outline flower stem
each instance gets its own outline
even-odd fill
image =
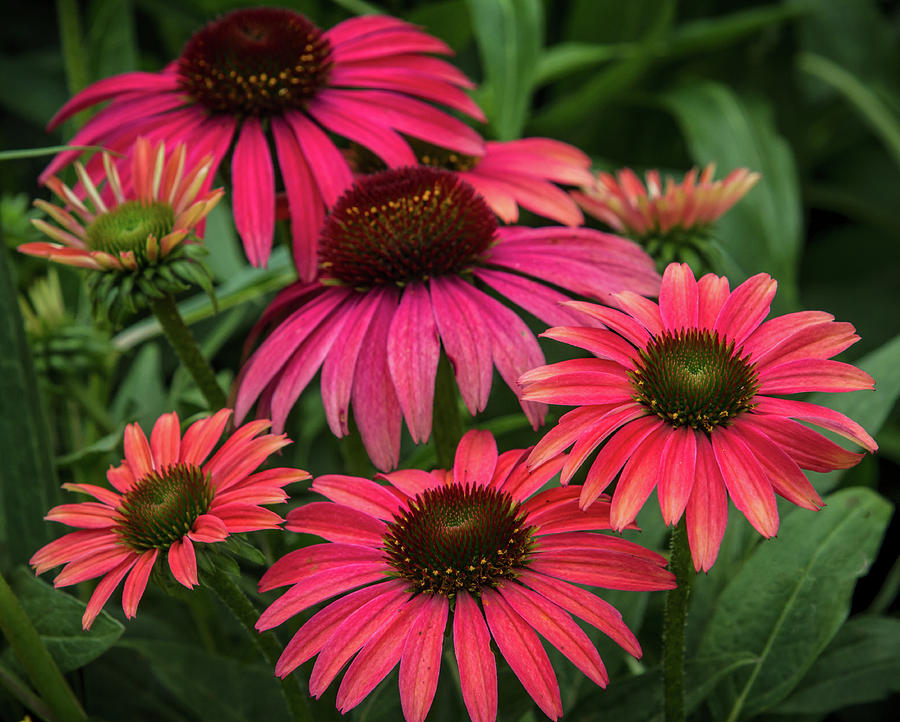
[[[281,653],[281,646],[274,634],[270,631],[259,633],[254,626],[260,613],[229,575],[214,565],[212,570],[204,575],[202,579],[216,594],[244,627],[268,663],[274,668]],[[313,722],[307,703],[306,697],[295,674],[290,674],[281,681],[281,690],[291,714],[292,718],[295,722]]]
[[[457,445],[463,434],[463,424],[459,409],[459,403],[455,381],[450,364],[445,354],[442,353],[438,365],[435,387],[432,430],[433,440],[437,461],[437,467],[449,470],[453,465]]]
[[[685,639],[688,605],[694,573],[692,567],[691,556],[687,535],[685,520],[683,516],[671,532],[669,570],[675,574],[678,587],[667,592],[665,604],[663,625],[663,665],[665,722],[685,722],[685,692],[684,677]]]
[[[167,294],[161,298],[151,301],[151,309],[159,322],[165,335],[181,361],[190,373],[212,411],[218,410],[226,406],[226,396],[219,385],[212,368],[202,353],[195,339],[181,317],[174,299],[171,295]]]
[[[43,701],[52,712],[52,718],[57,722],[80,722],[87,719],[85,712],[60,671],[54,660],[40,638],[37,631],[16,597],[1,574],[0,577],[0,628]]]

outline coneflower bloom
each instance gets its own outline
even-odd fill
[[[591,158],[573,146],[550,138],[525,138],[506,142],[487,141],[482,156],[466,155],[412,139],[410,143],[420,164],[455,172],[475,189],[504,223],[515,223],[519,218],[519,207],[563,224],[573,226],[581,225],[584,219],[581,211],[570,195],[555,185],[587,186],[594,180],[590,172]],[[357,148],[349,157],[359,172],[372,172],[385,168],[373,155]]]
[[[632,542],[596,532],[609,528],[609,502],[603,498],[586,511],[578,509],[576,488],[557,487],[539,491],[563,464],[560,458],[529,471],[524,462],[528,450],[514,450],[500,454],[489,431],[470,431],[460,440],[452,471],[403,470],[383,475],[386,485],[358,477],[324,476],[314,480],[313,489],[331,501],[313,502],[289,512],[285,528],[329,540],[288,553],[268,570],[259,583],[261,591],[292,585],[261,615],[256,628],[271,629],[319,602],[341,595],[309,619],[288,643],[275,668],[282,678],[311,657],[318,655],[310,677],[310,694],[319,697],[349,661],[336,696],[341,714],[357,706],[398,663],[401,706],[407,722],[425,720],[437,686],[444,638],[449,618],[464,703],[472,720],[493,721],[497,712],[497,673],[492,641],[531,697],[551,720],[562,714],[559,686],[538,633],[597,684],[604,687],[609,679],[596,648],[571,615],[599,629],[636,658],[642,649],[616,609],[579,585],[638,591],[670,589],[676,584],[662,557]]]
[[[261,434],[270,424],[262,419],[239,427],[210,458],[232,412],[226,409],[192,424],[182,436],[177,415],[169,412],[156,421],[149,442],[138,423],[125,427],[123,460],[119,466],[110,468],[106,475],[112,489],[91,484],[64,483],[64,488],[93,496],[97,501],[61,505],[52,509],[45,518],[79,528],[39,549],[29,561],[38,574],[65,563],[53,586],[62,587],[102,576],[83,615],[83,628],[88,629],[116,587],[125,579],[122,598],[125,617],[133,618],[155,562],[165,556],[174,579],[189,589],[198,584],[195,543],[219,543],[233,533],[278,528],[283,518],[261,505],[286,502],[285,485],[309,477],[308,473],[294,469],[278,468],[252,473],[269,455],[291,442],[284,435]]]
[[[613,175],[605,172],[599,172],[593,182],[572,194],[585,211],[621,234],[639,242],[656,258],[661,258],[664,264],[675,259],[688,249],[705,258],[712,233],[712,224],[748,192],[760,178],[759,174],[744,168],[735,169],[722,180],[712,181],[715,165],[708,164],[697,179],[697,168],[691,169],[679,184],[670,175],[663,186],[659,171],[651,170],[646,173],[646,186],[631,169],[625,168]]]
[[[852,325],[820,311],[797,312],[766,320],[777,283],[766,274],[755,275],[730,292],[727,278],[707,274],[697,281],[688,265],[671,264],[664,273],[659,304],[627,292],[617,295],[618,310],[578,301],[567,305],[607,328],[559,327],[542,335],[588,350],[598,358],[565,361],[529,371],[520,379],[526,400],[579,406],[566,414],[533,450],[529,463],[541,465],[575,444],[562,469],[561,479],[565,484],[593,450],[606,441],[587,473],[579,504],[587,508],[622,470],[612,498],[611,522],[619,530],[631,523],[655,487],[665,523],[674,525],[684,513],[695,567],[707,571],[714,563],[727,522],[727,497],[764,537],[775,536],[779,525],[775,494],[807,509],[818,510],[823,503],[801,469],[823,472],[852,466],[863,456],[844,449],[802,423],[810,423],[840,434],[872,452],[878,445],[856,422],[824,406],[777,396],[815,391],[839,392],[874,388],[871,376],[851,365],[830,359],[859,340]]]
[[[398,461],[402,416],[415,443],[427,441],[431,431],[435,379],[441,347],[452,365],[462,397],[471,414],[483,410],[488,400],[494,365],[512,389],[519,374],[545,361],[537,341],[522,318],[475,284],[482,284],[550,324],[572,322],[578,316],[559,305],[569,297],[547,284],[602,300],[614,291],[628,289],[654,296],[660,283],[651,259],[632,241],[588,229],[502,227],[474,189],[449,171],[420,167],[389,170],[360,179],[337,203],[323,227],[320,247],[322,282],[292,285],[279,294],[261,319],[249,343],[266,327],[274,327],[241,372],[235,406],[239,420],[259,398],[258,414],[271,418],[278,431],[301,392],[322,366],[322,395],[329,426],[338,437],[348,433],[350,402],[367,451],[378,469],[392,469]],[[522,406],[535,428],[543,420],[544,405],[527,403]]]
[[[195,283],[206,286],[209,280],[196,258],[206,252],[202,247],[189,241],[197,228],[222,197],[223,189],[200,192],[211,171],[213,159],[209,156],[189,165],[184,144],[167,153],[163,141],[153,146],[147,138],[139,136],[129,155],[120,165],[128,169],[129,185],[123,184],[119,169],[108,152],[101,155],[104,174],[95,184],[81,163],[74,163],[83,193],[83,198],[53,175],[44,182],[66,206],[60,207],[39,199],[33,202],[56,223],[34,218],[32,223],[53,240],[21,244],[17,249],[26,254],[45,257],[52,261],[102,272],[89,278],[94,300],[110,309],[120,304],[133,311],[145,305],[147,300],[186,289]]]
[[[400,133],[466,154],[478,155],[484,151],[480,135],[460,121],[424,101],[432,101],[482,120],[484,115],[464,91],[473,85],[459,70],[435,56],[452,54],[443,42],[398,19],[374,15],[349,19],[324,32],[297,11],[277,8],[236,9],[193,34],[178,59],[158,73],[131,72],[98,81],[71,99],[50,122],[50,129],[85,108],[107,100],[113,101],[72,138],[72,144],[100,144],[119,151],[141,133],[187,144],[192,153],[213,155],[213,173],[230,151],[234,219],[248,257],[255,266],[267,262],[273,239],[276,185],[272,146],[290,206],[295,260],[302,280],[312,280],[316,272],[316,236],[326,210],[352,181],[350,168],[330,136],[345,138],[371,150],[391,168],[415,163],[415,156]],[[73,159],[73,151],[59,154],[44,173],[50,174]]]

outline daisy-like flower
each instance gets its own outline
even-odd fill
[[[662,260],[663,265],[692,251],[705,261],[712,234],[712,224],[748,192],[760,178],[759,174],[744,168],[736,169],[723,179],[713,182],[714,164],[708,164],[697,179],[697,168],[689,171],[679,184],[671,176],[666,178],[664,187],[658,171],[652,169],[646,173],[646,187],[631,169],[625,168],[613,175],[604,172],[598,173],[594,182],[571,194],[585,211],[621,234],[643,244],[651,255]]]
[[[604,498],[584,512],[578,508],[576,487],[539,491],[563,464],[558,458],[530,471],[524,463],[527,449],[499,453],[490,432],[470,431],[460,440],[452,471],[402,470],[382,476],[388,485],[349,476],[325,476],[314,480],[313,489],[331,501],[311,503],[288,513],[286,529],[324,537],[328,542],[292,551],[272,566],[259,582],[261,591],[292,585],[261,615],[256,628],[266,630],[324,600],[343,594],[309,619],[290,640],[275,669],[283,677],[317,654],[310,680],[310,693],[318,698],[352,657],[336,695],[341,714],[358,705],[398,663],[402,710],[407,722],[425,720],[438,683],[445,629],[452,616],[452,637],[464,702],[472,720],[493,721],[497,712],[497,673],[492,641],[531,697],[551,720],[562,714],[559,686],[538,633],[597,684],[604,687],[609,679],[595,647],[571,614],[599,629],[636,658],[642,649],[614,607],[578,585],[640,591],[671,589],[676,584],[662,557],[630,541],[594,532],[609,528],[609,503]]]
[[[539,345],[522,318],[475,284],[483,284],[549,324],[573,322],[578,316],[559,305],[570,298],[548,284],[602,300],[612,292],[627,289],[654,296],[660,283],[651,260],[634,242],[584,228],[499,228],[494,214],[473,188],[449,171],[420,167],[389,170],[360,179],[338,202],[323,227],[320,248],[323,282],[293,285],[282,292],[265,313],[249,343],[267,326],[275,326],[242,370],[234,409],[239,420],[259,398],[258,414],[272,418],[275,430],[281,430],[292,406],[321,365],[323,399],[329,426],[338,437],[347,434],[350,402],[367,451],[378,469],[392,469],[398,461],[402,416],[415,443],[427,441],[431,431],[435,380],[441,347],[452,365],[462,397],[471,414],[484,409],[489,397],[494,365],[512,389],[519,374],[545,361]],[[542,422],[545,405],[526,403],[522,406],[535,427]]]
[[[261,505],[286,502],[284,485],[310,477],[306,472],[283,467],[252,473],[271,454],[291,442],[284,435],[261,434],[270,424],[264,420],[255,421],[238,428],[210,458],[232,412],[226,409],[192,424],[182,436],[176,413],[163,414],[154,425],[149,442],[138,424],[127,425],[124,436],[124,458],[120,466],[111,467],[106,475],[112,489],[90,484],[64,484],[64,488],[93,496],[97,501],[61,505],[52,509],[45,518],[80,529],[45,545],[29,561],[38,574],[65,563],[53,584],[58,588],[102,576],[88,603],[82,625],[88,629],[116,587],[125,579],[121,602],[127,618],[133,618],[154,564],[164,553],[174,579],[189,589],[198,584],[195,544],[222,542],[232,533],[279,528],[283,518]]]
[[[191,236],[224,194],[222,188],[200,193],[211,172],[212,158],[208,156],[195,164],[187,164],[185,147],[181,144],[168,154],[162,141],[153,147],[147,138],[138,137],[131,154],[121,165],[128,168],[128,185],[123,184],[119,170],[108,152],[101,155],[104,173],[100,183],[93,182],[82,164],[76,161],[75,167],[85,195],[84,199],[53,175],[44,182],[66,206],[60,207],[39,199],[33,202],[56,223],[34,218],[31,222],[53,241],[21,244],[18,251],[56,262],[102,272],[88,276],[93,300],[109,310],[122,307],[132,312],[147,305],[148,300],[184,290],[196,283],[209,290],[209,278],[196,259],[206,253],[201,245],[189,242]]]
[[[630,524],[655,487],[665,523],[674,525],[684,513],[695,568],[708,570],[715,561],[727,521],[727,497],[765,538],[776,534],[779,524],[775,494],[806,509],[819,510],[823,503],[801,469],[823,472],[855,465],[863,455],[847,451],[802,423],[811,423],[846,437],[872,452],[878,445],[856,422],[824,406],[777,396],[815,391],[839,392],[873,388],[873,379],[859,368],[830,359],[859,340],[852,325],[821,311],[797,312],[766,320],[777,283],[766,274],[755,275],[730,292],[727,279],[709,273],[697,281],[688,265],[671,264],[664,273],[658,304],[628,292],[617,294],[618,310],[578,301],[567,304],[608,328],[554,327],[542,335],[585,349],[598,358],[565,361],[529,371],[520,380],[527,400],[576,406],[536,445],[528,463],[542,465],[574,444],[560,475],[565,484],[593,450],[607,441],[588,470],[579,501],[587,508],[622,470],[612,499],[611,522],[617,530]]]
[[[526,138],[507,142],[487,141],[482,156],[466,155],[412,139],[410,143],[420,164],[455,172],[475,189],[504,223],[515,223],[519,217],[519,206],[542,216],[566,225],[575,226],[581,225],[584,219],[581,211],[570,195],[557,187],[555,183],[576,186],[587,186],[594,180],[590,172],[591,158],[575,147],[550,138]],[[358,148],[349,156],[358,171],[373,172],[385,168],[374,155]]]
[[[295,260],[301,279],[309,281],[316,275],[316,238],[325,212],[352,181],[350,168],[330,136],[342,137],[368,148],[391,168],[415,163],[415,156],[400,133],[467,154],[483,153],[482,138],[465,124],[424,101],[436,102],[482,121],[485,116],[464,91],[473,85],[459,70],[435,56],[453,53],[443,42],[398,19],[374,15],[347,20],[324,32],[298,12],[277,8],[236,9],[193,34],[178,59],[159,73],[130,72],[96,82],[70,100],[50,122],[51,129],[84,108],[112,99],[72,140],[72,144],[101,144],[116,150],[128,145],[138,133],[186,143],[194,154],[213,154],[213,172],[230,151],[234,220],[252,264],[264,265],[271,251],[275,214],[275,176],[272,142],[290,207]],[[59,154],[44,173],[53,173],[77,155],[68,152]]]

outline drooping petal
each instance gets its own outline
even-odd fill
[[[709,571],[716,559],[726,527],[728,511],[726,487],[710,443],[705,435],[697,435],[696,474],[685,512],[689,544],[696,571]]]
[[[661,453],[658,480],[657,492],[663,519],[667,525],[672,525],[681,518],[690,495],[696,474],[697,434],[690,428],[685,426],[670,431],[666,444]]]
[[[664,425],[657,425],[633,452],[623,469],[613,495],[610,519],[614,529],[620,531],[633,521],[656,485],[660,470],[660,460],[671,430]]]
[[[436,595],[428,599],[407,635],[400,662],[399,681],[401,704],[405,720],[409,722],[422,722],[430,709],[437,686],[441,663],[443,640],[449,609],[448,599],[442,595]]]
[[[138,556],[136,561],[124,584],[122,595],[123,608],[126,618],[132,618],[136,615],[137,607],[146,587],[149,577],[158,554],[158,550],[154,549]]]
[[[717,431],[711,437],[713,451],[728,492],[736,507],[745,514],[748,520],[763,536],[770,537],[777,533],[779,522],[774,492],[765,472],[753,454],[741,440],[727,429]]]
[[[185,536],[180,540],[173,542],[168,551],[168,563],[173,575],[181,584],[190,589],[198,584],[196,557],[192,542]]]
[[[131,555],[108,573],[96,586],[86,607],[82,620],[84,631],[89,630],[104,605],[127,572],[133,567],[137,559],[137,555]]]
[[[235,225],[243,242],[249,261],[255,266],[264,266],[270,256],[274,231],[275,201],[274,170],[268,144],[259,119],[253,115],[244,119],[232,159],[233,206]]]
[[[461,691],[467,711],[473,722],[494,722],[497,712],[497,683],[496,662],[490,646],[490,633],[476,601],[466,591],[462,590],[456,596],[453,625],[453,637],[454,651],[459,671]]]
[[[293,509],[288,512],[285,526],[286,530],[317,535],[334,542],[367,545],[377,548],[382,545],[382,538],[386,528],[385,523],[368,514],[352,509],[325,502],[313,502]]]

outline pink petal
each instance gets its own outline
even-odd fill
[[[161,415],[155,424],[151,434],[150,445],[154,462],[157,469],[164,469],[177,463],[179,459],[181,436],[179,420],[176,412]]]
[[[660,336],[665,330],[658,304],[636,293],[626,290],[615,295],[615,302],[624,311],[637,320],[654,336]]]
[[[434,595],[426,602],[408,634],[402,653],[399,672],[399,685],[401,702],[404,718],[409,722],[422,722],[430,709],[437,686],[441,663],[443,640],[449,609],[448,599],[441,595]]]
[[[158,554],[158,550],[154,549],[139,555],[123,587],[122,600],[123,608],[126,618],[132,618],[136,615],[137,607],[146,587],[151,572]]]
[[[181,442],[180,455],[180,462],[200,466],[218,442],[232,413],[230,409],[222,409],[210,417],[198,420],[187,429]]]
[[[466,433],[459,442],[456,452],[453,468],[454,483],[463,485],[470,484],[487,486],[492,478],[497,464],[497,448],[495,439],[489,431],[479,431],[473,429]]]
[[[769,313],[770,305],[776,291],[777,283],[767,274],[761,273],[750,278],[735,289],[729,296],[723,305],[717,317],[713,328],[723,337],[739,345],[756,329]]]
[[[392,619],[381,626],[365,644],[348,668],[338,689],[336,704],[343,715],[361,702],[394,667],[400,659],[411,627],[426,605],[429,597],[419,596],[412,599],[399,609]]]
[[[267,261],[271,250],[274,231],[275,203],[274,171],[269,147],[259,119],[249,115],[244,121],[232,157],[233,210],[235,225],[241,237],[249,260],[255,266],[263,266]]]
[[[610,520],[614,529],[620,531],[633,521],[654,488],[660,475],[660,459],[672,429],[665,424],[655,427],[634,451],[624,466],[613,495]]]
[[[428,489],[433,488],[441,484],[440,480],[430,473],[416,469],[401,469],[392,472],[377,475],[376,478],[387,480],[389,483],[409,498],[413,498]]]
[[[129,548],[121,544],[115,546],[96,549],[91,555],[80,555],[66,565],[54,580],[54,587],[62,587],[88,580],[105,574],[119,565],[123,560],[133,558],[134,552]]]
[[[607,442],[592,464],[588,472],[581,492],[580,503],[581,508],[587,508],[604,490],[614,478],[626,461],[653,431],[663,428],[665,423],[655,416],[643,416],[620,428]]]
[[[253,504],[231,503],[219,505],[214,502],[209,513],[214,513],[225,525],[229,533],[234,533],[279,528],[284,520],[276,513]]]
[[[44,518],[49,521],[57,521],[75,527],[85,529],[100,529],[115,526],[121,517],[115,509],[105,504],[90,502],[60,505],[52,508]]]
[[[387,489],[371,480],[357,477],[340,475],[323,475],[315,479],[312,489],[336,503],[358,510],[374,517],[393,522],[394,517],[401,508],[401,503],[398,497]]]
[[[638,352],[630,343],[620,336],[608,330],[585,327],[556,327],[543,332],[541,336],[582,348],[588,351],[599,358],[613,361],[630,370],[634,369]]]
[[[786,394],[813,391],[840,392],[874,389],[874,381],[870,375],[850,364],[831,360],[817,359],[799,359],[771,366],[760,372],[759,394]]]
[[[312,174],[326,207],[331,208],[340,196],[352,183],[353,179],[347,161],[324,131],[302,113],[293,110],[285,113],[283,117],[293,129],[296,140]]]
[[[528,693],[549,718],[556,720],[563,714],[558,683],[549,659],[536,634],[527,622],[521,618],[497,592],[491,589],[482,591],[482,605],[491,634],[501,653]]]
[[[829,408],[807,402],[764,397],[757,397],[756,413],[768,415],[781,415],[812,423],[832,431],[854,442],[873,453],[878,447],[873,438],[858,424],[844,415]]]
[[[699,328],[712,328],[721,309],[730,294],[728,278],[720,277],[710,273],[703,276],[697,283],[698,297],[698,320],[697,324]]]
[[[529,562],[529,568],[534,571],[575,583],[614,589],[632,591],[653,591],[674,588],[676,584],[673,575],[653,562],[630,554],[617,552],[600,552],[596,550],[562,550],[536,553]]]
[[[335,628],[330,636],[323,644],[310,676],[310,694],[319,697],[350,658],[365,644],[371,639],[378,630],[404,607],[410,596],[405,584],[396,579],[376,586],[380,593],[370,601],[365,602],[349,615]]]
[[[497,712],[497,676],[495,659],[490,647],[490,633],[476,601],[464,590],[457,593],[453,624],[453,636],[454,650],[459,670],[460,684],[465,705],[468,713],[473,722],[494,722]]]
[[[484,268],[474,268],[474,275],[507,299],[520,306],[548,325],[584,324],[584,319],[561,304],[569,301],[569,297],[543,284],[522,276],[494,269]]]
[[[727,524],[728,511],[726,489],[710,443],[705,435],[701,434],[697,436],[696,475],[685,512],[689,544],[696,571],[708,571],[715,562]]]
[[[122,496],[114,491],[105,488],[90,484],[64,483],[61,487],[69,491],[81,492],[89,495],[106,505],[112,508],[117,508],[122,500]]]
[[[519,580],[564,609],[584,620],[603,632],[632,656],[639,658],[643,654],[638,640],[625,624],[620,613],[608,603],[586,590],[558,579],[553,579],[526,569],[519,573]]]
[[[764,471],[750,449],[734,434],[727,429],[717,430],[711,438],[715,458],[730,496],[738,509],[744,513],[748,520],[763,536],[772,537],[777,533],[779,523],[776,502],[774,493]]]
[[[104,605],[127,572],[133,567],[138,557],[134,555],[127,558],[111,571],[100,581],[92,594],[84,612],[82,621],[84,630],[88,631]]]
[[[431,432],[433,401],[437,367],[440,355],[440,341],[428,291],[420,281],[406,285],[391,322],[387,340],[387,355],[388,365],[395,390],[412,438],[415,443],[426,442]]]
[[[536,466],[562,453],[566,448],[574,443],[586,428],[619,406],[614,404],[608,404],[575,408],[562,416],[558,424],[543,436],[530,452],[527,461],[530,466]]]
[[[590,405],[624,403],[632,398],[634,390],[625,368],[615,362],[592,358],[560,361],[554,364],[533,368],[519,377],[519,383],[523,389],[522,398],[529,400],[568,405]]]
[[[699,297],[697,285],[693,272],[687,264],[677,264],[673,263],[668,266],[664,272],[660,294],[659,307],[661,318],[667,330],[676,331],[686,328],[693,328],[697,326],[698,319]]]
[[[651,337],[645,327],[629,316],[615,309],[584,302],[573,301],[564,304],[569,308],[584,314],[590,318],[595,319],[620,335],[633,345],[639,348],[644,348]]]
[[[288,553],[275,562],[263,575],[259,582],[259,591],[268,591],[278,587],[301,582],[307,577],[343,566],[355,565],[383,561],[386,557],[382,550],[363,546],[327,542],[301,548]]]
[[[222,541],[230,535],[224,522],[218,517],[212,514],[202,514],[196,519],[188,536],[192,541],[204,543],[214,543]]]
[[[681,517],[689,500],[696,473],[697,433],[687,426],[670,430],[666,444],[661,453],[658,477],[657,493],[663,518],[667,525],[675,524]]]
[[[360,544],[380,548],[383,543],[383,536],[387,528],[384,523],[368,514],[346,507],[329,502],[313,502],[288,511],[285,528],[290,531],[318,535],[330,541],[352,544]]]
[[[520,457],[520,461],[510,475],[498,485],[496,475],[495,477],[494,486],[509,494],[515,501],[522,502],[529,498],[551,480],[560,470],[565,459],[561,457],[554,458],[530,469]]]
[[[190,539],[185,537],[180,540],[173,542],[168,551],[168,563],[173,575],[181,584],[190,589],[198,584],[195,550]]]
[[[561,473],[561,484],[567,484],[588,456],[612,433],[636,419],[647,415],[646,409],[638,404],[632,403],[624,406],[617,406],[589,425],[583,428],[571,452],[566,460]]]
[[[28,562],[35,570],[35,574],[40,574],[60,564],[91,555],[98,550],[115,548],[119,546],[119,536],[106,529],[96,530],[88,529],[69,533],[45,545],[35,552]]]
[[[126,425],[124,436],[124,445],[125,457],[136,479],[140,479],[151,473],[154,469],[150,446],[143,431],[137,423]]]
[[[754,360],[774,350],[778,345],[798,332],[810,327],[828,323],[834,320],[833,315],[820,311],[801,311],[775,317],[764,322],[743,342],[743,351],[754,356]]]

